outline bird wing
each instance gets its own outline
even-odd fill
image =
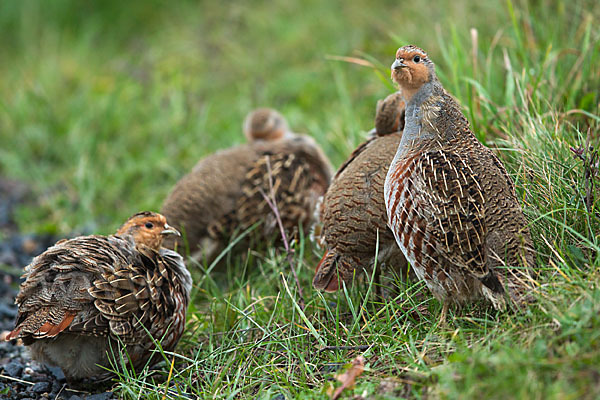
[[[300,221],[306,228],[313,215],[313,209],[320,195],[324,193],[329,183],[330,175],[329,166],[324,166],[310,158],[308,153],[294,143],[286,143],[271,149],[265,149],[255,163],[247,171],[242,187],[242,194],[238,201],[236,212],[237,218],[244,230],[259,221],[263,220],[263,233],[268,236],[278,230],[275,214],[265,198],[276,205],[279,215],[285,228],[292,231]]]
[[[412,186],[411,191],[414,204],[412,206],[424,223],[419,229],[425,243],[433,247],[445,262],[466,270],[491,288],[501,292],[501,285],[495,276],[489,271],[485,246],[487,231],[485,220],[485,199],[478,175],[472,165],[475,160],[467,154],[440,149],[423,153],[421,156],[415,158],[412,173],[407,184]]]
[[[342,164],[337,171],[334,176],[334,180],[338,178],[348,167],[361,154],[368,148],[371,143],[377,139],[377,136],[370,137],[370,138],[359,145]]]
[[[286,228],[293,228],[294,222],[306,218],[306,193],[311,185],[311,174],[308,164],[294,153],[273,154],[264,154],[247,173],[242,189],[242,195],[240,199],[237,214],[244,227],[249,227],[261,219],[265,219],[264,229],[268,235],[277,229],[274,214],[270,205],[266,202],[265,196],[271,201],[275,200],[278,211],[283,223]]]
[[[59,242],[35,258],[25,269],[24,280],[16,299],[19,309],[15,329],[9,338],[23,337],[36,338],[54,337],[64,330],[70,330],[85,321],[95,320],[95,334],[100,335],[108,334],[108,323],[96,314],[93,303],[94,299],[87,291],[93,281],[105,271],[112,269],[114,265],[125,262],[122,255],[114,251],[113,244],[104,236],[85,236]]]
[[[173,252],[165,252],[165,256],[143,245],[138,245],[126,255],[128,263],[120,265],[112,271],[106,273],[96,279],[88,290],[89,294],[94,298],[94,306],[108,323],[110,329],[110,333],[120,338],[126,343],[138,343],[141,338],[149,334],[156,339],[160,339],[169,327],[171,320],[174,316],[178,301],[183,302],[187,305],[187,298],[174,298],[183,291],[173,286],[181,283],[174,276],[176,268],[180,268],[179,264],[183,264],[182,258]],[[93,326],[83,326],[89,330]]]
[[[332,186],[334,186],[336,181],[342,174],[369,146],[377,137],[373,136],[368,138],[365,142],[361,143],[341,165],[336,172],[326,193],[319,197],[315,207],[314,216],[314,222],[311,231],[311,240],[317,244],[317,246],[322,246],[324,222],[324,218],[327,211],[325,207],[325,197]]]

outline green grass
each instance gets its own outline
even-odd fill
[[[245,260],[229,256],[227,273],[206,275],[206,266],[190,265],[195,277],[194,301],[189,310],[188,329],[176,355],[167,354],[162,373],[123,374],[115,387],[125,398],[175,398],[178,393],[209,398],[251,397],[326,398],[336,370],[362,353],[368,363],[352,393],[369,398],[402,397],[564,399],[597,398],[600,360],[600,238],[598,168],[588,152],[579,160],[569,147],[597,146],[600,123],[600,3],[593,1],[463,1],[407,2],[377,1],[335,2],[305,1],[300,5],[285,0],[196,4],[192,2],[83,2],[60,0],[49,2],[1,2],[0,12],[0,174],[31,183],[37,204],[18,209],[17,218],[22,231],[48,231],[66,235],[74,231],[113,232],[130,214],[143,209],[157,210],[170,188],[201,156],[243,141],[240,123],[251,108],[267,105],[281,109],[295,130],[312,134],[338,166],[371,128],[376,100],[393,91],[388,70],[397,47],[411,42],[427,49],[446,88],[459,100],[478,137],[497,150],[513,179],[533,232],[541,270],[535,304],[522,314],[498,314],[479,304],[453,311],[447,327],[437,325],[441,306],[420,283],[400,289],[396,298],[379,301],[368,281],[338,294],[316,293],[309,284],[319,253],[307,243],[298,244],[293,255],[304,297],[305,310],[283,249],[269,248],[266,254],[251,253]],[[375,64],[373,69],[334,60],[331,56],[363,57]],[[167,392],[166,378],[173,356],[176,361]],[[366,346],[355,349],[325,350],[325,346]],[[585,195],[590,184],[594,198]]]

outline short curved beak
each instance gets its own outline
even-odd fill
[[[408,65],[404,64],[403,59],[396,59],[393,63],[391,67],[392,69],[397,70],[402,69],[400,68],[408,67],[406,66]]]
[[[161,235],[170,235],[181,236],[180,232],[174,228],[169,225],[165,223],[163,232],[162,230],[161,233]]]

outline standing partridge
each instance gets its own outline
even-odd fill
[[[326,156],[311,137],[290,132],[283,116],[273,109],[258,109],[249,114],[244,123],[244,131],[249,143],[217,152],[199,161],[190,173],[183,177],[174,187],[163,204],[162,212],[173,225],[184,232],[190,252],[194,258],[212,260],[224,249],[234,233],[243,231],[260,222],[250,236],[259,242],[280,234],[276,217],[265,196],[272,202],[273,198],[284,228],[290,235],[300,224],[305,228],[309,227],[312,220],[314,207],[319,197],[327,190],[332,174],[332,167]],[[185,250],[181,239],[178,244],[179,251]]]
[[[535,267],[535,255],[526,219],[517,200],[513,183],[502,164],[492,151],[480,143],[471,131],[458,103],[448,94],[436,76],[434,66],[424,51],[414,46],[404,46],[397,51],[391,74],[403,94],[406,105],[405,124],[403,135],[386,177],[384,190],[389,224],[402,251],[417,275],[443,304],[441,319],[444,320],[449,304],[460,304],[480,298],[488,299],[496,309],[505,309],[507,298],[519,304],[531,280],[530,274]]]
[[[325,253],[316,269],[313,285],[317,290],[336,291],[341,287],[340,279],[348,284],[352,282],[354,271],[360,272],[371,269],[375,261],[377,243],[379,239],[378,264],[392,262],[402,272],[406,267],[406,260],[395,242],[394,236],[387,226],[387,219],[383,193],[383,186],[388,167],[400,142],[404,120],[404,105],[400,93],[395,93],[378,102],[375,123],[375,130],[367,141],[358,146],[337,172],[318,209],[319,225],[316,238],[320,245],[325,248]]]
[[[118,360],[120,345],[126,346],[131,366],[136,369],[143,367],[152,356],[156,341],[160,342],[164,351],[172,351],[183,334],[192,281],[181,256],[175,252],[161,247],[165,235],[180,234],[168,225],[164,215],[148,212],[134,214],[113,236],[86,236],[60,241],[37,257],[25,268],[24,281],[17,296],[18,314],[14,330],[8,335],[7,340],[21,338],[30,349],[33,359],[60,367],[69,381],[78,381],[84,378],[105,379],[111,375],[107,372],[114,354]]]

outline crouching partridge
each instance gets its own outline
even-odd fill
[[[383,193],[384,182],[388,167],[400,142],[404,120],[404,105],[400,93],[395,93],[378,102],[375,123],[375,130],[367,141],[358,146],[337,172],[317,211],[319,219],[316,241],[325,249],[325,254],[317,266],[312,285],[317,289],[331,292],[340,289],[342,280],[347,284],[352,283],[353,274],[372,269],[377,252],[379,266],[390,263],[402,273],[406,268],[406,261],[387,225],[387,219]],[[378,254],[376,245],[379,240]]]
[[[385,181],[385,199],[389,224],[399,246],[418,276],[444,305],[441,318],[445,318],[449,304],[461,304],[480,298],[488,299],[496,309],[505,309],[507,300],[519,304],[532,282],[531,274],[535,268],[535,254],[527,223],[515,194],[514,185],[501,162],[492,151],[480,143],[473,134],[458,104],[445,90],[436,75],[434,65],[424,51],[414,46],[405,46],[398,50],[392,68],[392,78],[399,86],[406,104],[405,128]]]
[[[290,236],[300,223],[305,230],[310,226],[315,205],[319,197],[327,190],[332,174],[332,166],[313,138],[291,132],[284,117],[274,109],[256,109],[248,115],[244,124],[244,132],[248,143],[217,152],[199,161],[192,171],[178,182],[165,200],[161,211],[175,227],[183,231],[193,258],[213,260],[231,239],[231,235],[245,230],[259,223],[250,236],[260,242],[280,235],[276,217],[271,206],[276,206],[284,228]],[[181,239],[178,245],[179,251],[186,251]],[[265,200],[265,196],[269,198],[270,204]]]
[[[150,212],[141,212],[128,219],[114,236],[86,236],[60,241],[37,257],[25,268],[24,281],[17,296],[18,312],[15,327],[6,340],[21,338],[35,360],[60,367],[70,382],[88,378],[101,380],[111,376],[106,369],[111,367],[111,357],[119,358],[119,349],[124,345],[133,368],[140,369],[151,359],[156,340],[166,352],[174,349],[184,330],[192,280],[181,256],[175,252],[161,247],[164,236],[179,233],[168,225],[164,216]]]

